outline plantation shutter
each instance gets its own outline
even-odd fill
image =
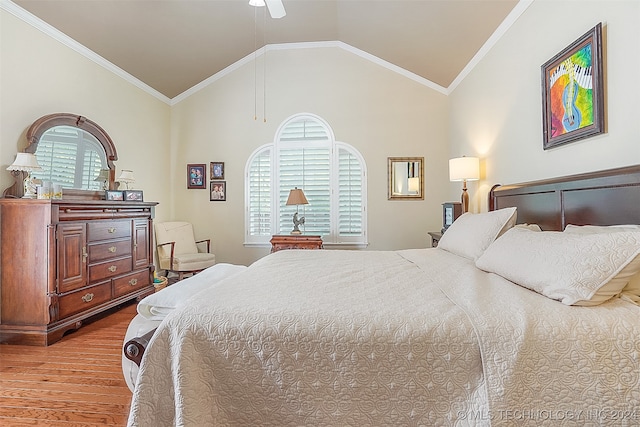
[[[338,225],[338,236],[363,236],[363,230],[362,226],[363,222],[362,165],[359,159],[353,154],[345,148],[338,148]]]
[[[265,149],[257,154],[254,158],[249,170],[249,187],[248,191],[249,203],[249,227],[248,231],[250,236],[267,236],[271,234],[271,149]]]
[[[328,147],[322,148],[301,148],[281,149],[279,159],[279,204],[280,208],[279,233],[289,233],[293,226],[292,219],[297,207],[301,216],[305,216],[304,231],[308,234],[328,235],[330,230],[330,151]],[[290,190],[296,188],[302,189],[309,203],[308,205],[292,206],[285,206]]]
[[[296,212],[306,221],[299,228],[304,234],[321,235],[325,243],[347,243],[366,244],[366,186],[364,161],[358,152],[348,144],[335,141],[329,127],[319,118],[306,114],[302,114],[288,120],[281,128],[274,144],[270,144],[255,152],[247,163],[247,192],[246,243],[267,243],[271,234],[289,234],[293,228],[293,217]],[[305,205],[293,206],[286,205],[290,191],[295,188],[302,189],[309,203]]]
[[[102,187],[102,183],[95,181],[101,170],[107,167],[104,150],[99,142],[88,132],[69,126],[56,126],[45,133],[39,141],[36,155],[38,162],[44,171],[33,173],[37,178],[62,184],[66,188],[80,188],[99,191]]]

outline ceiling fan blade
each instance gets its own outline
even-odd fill
[[[286,14],[282,0],[265,0],[268,9],[271,17],[272,18],[276,19],[284,17]]]

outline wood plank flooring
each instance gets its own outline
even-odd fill
[[[0,345],[0,426],[39,426],[62,427],[109,425],[114,426],[126,426],[131,399],[131,393],[125,383],[121,369],[122,344],[128,324],[135,315],[136,305],[132,304],[84,326],[49,347]]]

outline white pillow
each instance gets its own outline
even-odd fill
[[[571,224],[568,224],[564,231],[568,233],[595,234],[630,231],[640,231],[640,225],[631,224],[608,226],[595,226],[591,225],[579,226]],[[636,273],[629,281],[620,294],[621,298],[640,306],[640,273]]]
[[[438,244],[438,248],[445,250],[450,252],[473,260],[477,259],[494,240],[508,229],[514,226],[516,219],[516,207],[511,207],[479,214],[465,213],[455,220],[443,235]]]
[[[565,232],[569,233],[592,234],[598,234],[615,232],[634,231],[640,231],[640,225],[631,224],[627,225],[599,226],[587,225],[581,226],[569,224],[565,228]]]
[[[632,277],[640,271],[640,232],[621,232],[601,234],[586,234],[555,232],[535,232],[520,228],[513,228],[494,242],[476,262],[476,266],[483,270],[497,274],[517,284],[569,305],[597,305],[619,294]]]
[[[539,225],[535,224],[532,224],[524,223],[522,224],[516,224],[514,227],[529,229],[529,230],[538,232],[542,231],[542,230]]]

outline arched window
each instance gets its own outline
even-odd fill
[[[304,234],[321,235],[325,245],[340,244],[367,245],[366,216],[366,164],[358,151],[348,144],[336,141],[330,126],[319,117],[309,114],[298,114],[284,121],[276,133],[275,142],[258,148],[248,159],[245,171],[246,183],[246,244],[268,243],[273,234],[289,234],[293,228],[293,216],[296,211],[306,219],[301,228]],[[289,191],[297,187],[303,190],[309,204],[297,206],[286,206]]]

